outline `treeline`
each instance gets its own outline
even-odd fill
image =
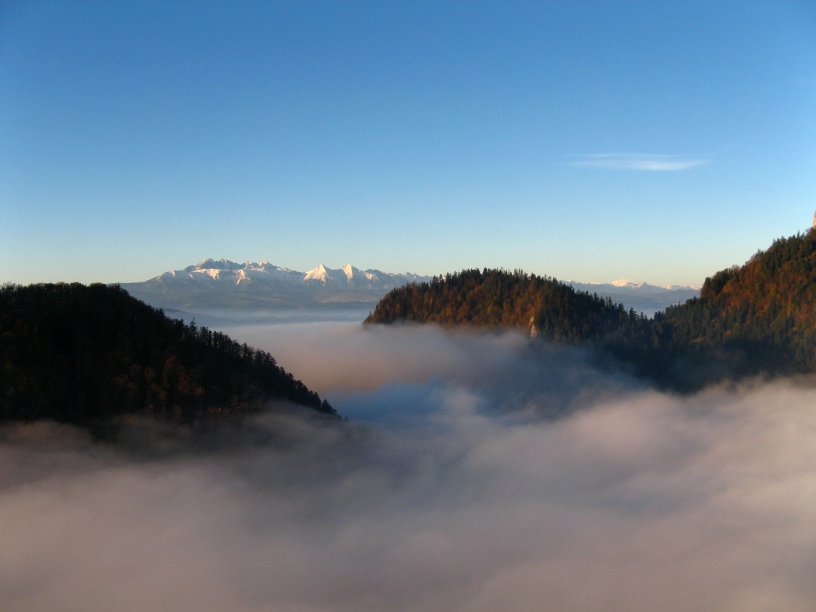
[[[781,374],[816,372],[816,231],[777,240],[767,251],[759,251],[745,266],[726,269],[705,280],[700,297],[670,308],[649,319],[597,295],[579,291],[552,278],[500,270],[469,270],[434,278],[430,283],[414,284],[396,289],[385,296],[365,322],[374,323],[408,322],[516,327],[555,342],[596,346],[630,364],[636,372],[669,387],[688,391],[718,380],[762,373]]]
[[[333,407],[279,366],[270,354],[236,342],[224,334],[166,317],[163,312],[134,299],[118,286],[69,284],[41,284],[28,286],[6,285],[0,288],[0,419],[35,419],[44,417],[86,425],[126,413],[141,412],[188,423],[244,414],[261,406],[269,399],[283,399],[334,415]]]

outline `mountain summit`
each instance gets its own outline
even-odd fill
[[[349,263],[339,269],[328,268],[323,263],[305,273],[274,265],[266,260],[254,262],[237,263],[226,259],[205,259],[197,264],[188,266],[180,270],[172,270],[140,283],[124,283],[119,285],[133,295],[154,306],[166,308],[186,308],[241,307],[245,308],[296,307],[343,303],[348,304],[373,305],[390,290],[410,282],[424,282],[431,278],[410,273],[400,274],[388,273],[377,270],[362,270]]]

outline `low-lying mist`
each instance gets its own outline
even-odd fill
[[[327,398],[350,421],[340,423],[281,409],[205,435],[134,422],[117,446],[95,443],[81,430],[45,422],[0,429],[0,609],[7,610],[639,610],[813,610],[816,603],[816,433],[815,390],[794,381],[756,382],[733,388],[717,387],[687,398],[661,394],[611,368],[598,369],[590,355],[571,347],[535,347],[514,333],[447,332],[433,327],[384,328],[325,321],[264,327],[246,326],[225,329],[232,337],[270,351],[282,366]]]

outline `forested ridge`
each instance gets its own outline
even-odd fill
[[[381,300],[365,323],[391,323],[399,321],[426,323],[516,327],[555,342],[596,346],[630,364],[636,372],[669,387],[692,390],[714,381],[763,373],[784,374],[816,372],[816,229],[806,233],[776,240],[766,251],[760,251],[744,265],[724,270],[706,278],[699,297],[668,309],[651,319],[596,295],[579,291],[550,277],[494,269],[472,270],[436,277],[430,283],[412,284],[393,290]]]
[[[768,374],[800,374],[816,372],[816,228],[805,233],[778,239],[765,251],[759,251],[743,266],[734,266],[705,279],[700,296],[656,315],[654,325],[663,328],[661,350],[655,357],[669,376],[691,375],[703,380],[737,375]]]
[[[810,370],[816,368],[816,249],[816,229],[805,234],[776,240],[767,251],[760,251],[743,266],[726,269],[705,280],[699,298],[690,300],[685,304],[667,309],[665,317],[672,325],[676,342],[714,346],[736,340],[759,341],[789,349],[798,363]]]
[[[271,354],[237,343],[224,334],[167,317],[163,312],[134,299],[118,286],[73,284],[4,285],[0,290],[0,420],[47,418],[87,425],[127,413],[143,413],[190,423],[240,415],[261,407],[268,399],[283,399],[334,415],[331,405],[277,365]]]
[[[578,343],[589,341],[599,342],[605,337],[645,317],[597,295],[579,291],[550,277],[531,275],[518,270],[511,272],[498,269],[473,269],[434,278],[428,283],[413,283],[393,290],[382,299],[365,323],[388,323],[402,320],[420,323],[457,324],[471,324],[491,327],[500,326],[512,326],[530,329],[533,334],[561,342]]]

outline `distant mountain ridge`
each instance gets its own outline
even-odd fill
[[[649,316],[661,311],[670,306],[680,304],[700,295],[700,288],[692,285],[665,285],[661,286],[625,279],[621,279],[606,283],[567,281],[564,282],[579,291],[584,291],[588,293],[611,298],[613,302],[624,304],[627,308],[632,308]]]
[[[700,287],[691,285],[653,285],[644,282],[634,281],[627,279],[619,279],[608,283],[596,282],[581,282],[570,280],[564,282],[582,290],[588,290],[592,288],[598,288],[605,289],[610,288],[639,291],[655,291],[659,292],[672,291],[695,291],[699,292]]]
[[[266,260],[239,263],[224,259],[205,259],[197,264],[178,270],[172,270],[140,283],[121,283],[120,286],[139,299],[157,307],[182,308],[240,307],[249,308],[282,307],[297,307],[345,304],[374,304],[390,290],[411,282],[425,282],[432,278],[410,273],[390,273],[374,269],[363,270],[348,264],[336,270],[321,264],[306,273],[275,265]]]
[[[431,278],[409,273],[401,274],[388,273],[373,269],[363,270],[348,264],[339,269],[331,269],[322,264],[307,272],[301,272],[274,265],[267,261],[238,263],[224,259],[218,260],[206,259],[199,263],[180,270],[169,271],[144,282],[153,284],[191,281],[196,282],[222,282],[239,284],[257,282],[299,284],[316,283],[348,288],[359,287],[370,289],[390,289],[408,282],[423,281]]]
[[[121,283],[120,286],[136,297],[156,307],[181,309],[200,308],[335,308],[341,306],[372,306],[391,290],[412,282],[429,282],[432,277],[409,273],[390,273],[375,269],[361,269],[349,264],[335,270],[322,264],[306,272],[275,265],[266,260],[239,263],[225,259],[205,259],[198,263],[179,270],[171,270],[141,283]],[[611,299],[648,316],[699,295],[699,288],[686,285],[658,286],[643,282],[623,279],[605,283],[565,281],[575,289]]]

